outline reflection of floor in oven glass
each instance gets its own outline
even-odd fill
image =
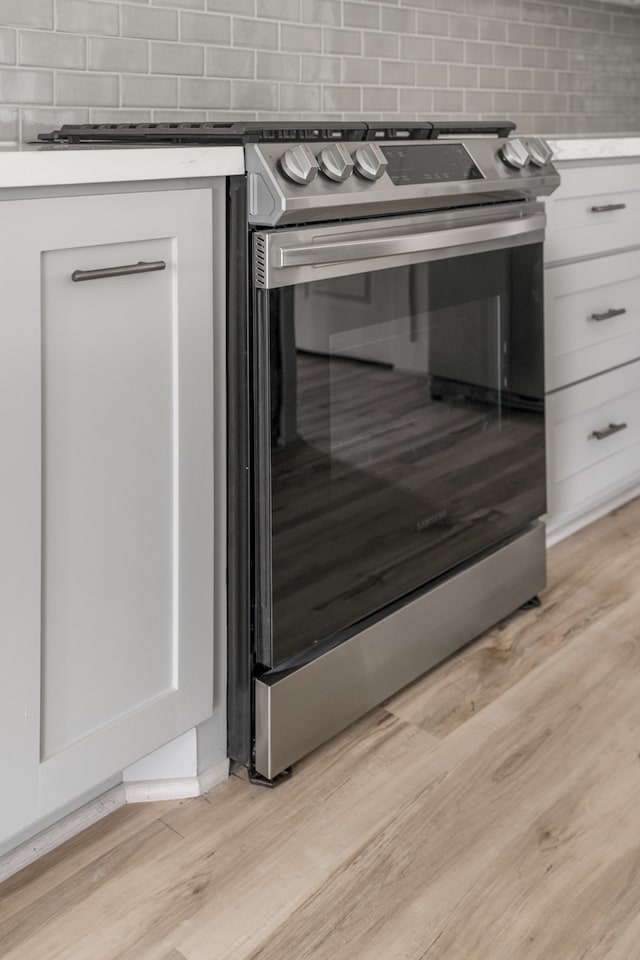
[[[502,415],[496,405],[463,398],[432,400],[428,377],[375,364],[298,355],[297,441],[273,451],[273,501],[275,620],[276,642],[283,657],[291,654],[303,631],[306,640],[317,640],[369,614],[500,539],[521,523],[542,512],[543,464],[539,450],[544,441],[542,416],[521,410]]]

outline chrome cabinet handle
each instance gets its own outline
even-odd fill
[[[593,437],[597,440],[601,440],[610,436],[627,428],[627,423],[622,423],[616,424],[611,422],[607,428],[600,430],[594,430],[589,436],[589,438]]]
[[[74,270],[71,275],[71,281],[77,282],[115,277],[119,276],[160,271],[166,269],[166,261],[160,261],[148,262],[140,261],[134,264],[87,270]]]
[[[608,212],[617,210],[626,209],[626,203],[612,203],[614,204],[601,205],[597,205],[591,206],[591,212],[598,213]]]
[[[591,319],[597,322],[599,322],[616,317],[622,315],[626,313],[626,308],[619,308],[617,309],[613,308],[603,313],[595,313],[591,314]]]

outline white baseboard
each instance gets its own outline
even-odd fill
[[[218,765],[196,776],[153,781],[128,782],[120,784],[40,832],[0,858],[0,883],[127,803],[151,802],[165,800],[178,800],[203,795],[229,777],[229,761],[225,760]]]
[[[123,787],[121,783],[40,832],[0,858],[0,882],[22,869],[124,805],[126,801]]]
[[[182,799],[199,796],[206,793],[216,785],[227,779],[229,774],[229,761],[225,760],[217,766],[197,776],[122,783],[127,803],[135,803]]]

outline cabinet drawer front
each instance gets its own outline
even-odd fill
[[[551,514],[569,511],[583,500],[591,499],[640,473],[640,362],[635,362],[550,395],[547,401],[549,505]]]
[[[598,255],[610,250],[640,245],[640,163],[612,164],[594,168],[565,169],[561,171],[562,183],[556,192],[546,203],[548,223],[544,257],[548,263],[574,258]]]
[[[640,356],[640,249],[634,251],[547,269],[545,280],[546,389],[553,390],[600,373]]]

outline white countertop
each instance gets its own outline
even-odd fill
[[[594,159],[609,159],[629,157],[640,157],[640,135],[633,134],[624,136],[598,136],[562,138],[555,139],[545,138],[554,152],[554,161],[564,161]]]
[[[12,144],[0,147],[0,188],[48,186],[79,184],[226,176],[244,173],[243,149],[239,146],[195,146],[173,147],[158,146],[138,147],[51,147]]]

